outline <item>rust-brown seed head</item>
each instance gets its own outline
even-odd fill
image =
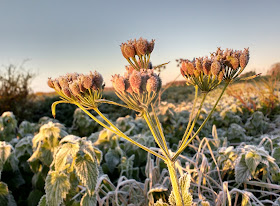
[[[136,41],[136,49],[137,55],[145,55],[147,53],[148,49],[148,43],[147,39],[143,39],[142,37]]]
[[[81,93],[78,82],[76,81],[72,82],[70,85],[69,83],[69,87],[71,91],[74,96],[79,96]]]
[[[54,88],[53,80],[50,78],[49,77],[47,83],[50,88]]]

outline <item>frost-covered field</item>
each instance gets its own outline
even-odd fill
[[[0,192],[0,205],[46,205],[46,194],[53,197],[52,205],[152,205],[160,199],[167,203],[171,188],[167,167],[162,161],[100,126],[89,117],[82,110],[77,109],[74,114],[74,120],[72,126],[67,128],[56,120],[44,116],[38,122],[32,123],[25,121],[18,125],[16,116],[9,112],[3,113],[0,119],[0,169],[1,173]],[[272,112],[268,112],[257,96],[253,96],[255,109],[250,111],[238,100],[232,96],[224,95],[212,116],[203,129],[184,152],[180,155],[179,162],[175,164],[182,177],[184,173],[190,174],[190,180],[185,177],[185,187],[189,187],[190,192],[196,205],[280,205],[280,113],[277,105]],[[192,106],[191,102],[172,103],[162,102],[160,105],[156,104],[156,111],[165,133],[166,139],[172,151],[176,151],[179,142],[185,131]],[[152,135],[145,121],[140,117],[127,116],[118,118],[115,122],[116,126],[128,136],[146,146],[158,151]],[[204,107],[195,126],[196,130],[205,118],[215,100],[215,93],[220,94],[215,90],[206,100]],[[165,205],[159,201],[156,205]],[[99,174],[97,180],[94,174]]]

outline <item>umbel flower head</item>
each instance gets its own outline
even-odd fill
[[[192,85],[197,86],[204,92],[208,92],[212,90],[219,85],[222,81],[231,82],[237,78],[241,73],[244,69],[248,63],[249,59],[249,50],[245,49],[242,51],[234,51],[227,48],[225,51],[218,48],[216,52],[212,53],[210,57],[202,57],[196,58],[192,61],[188,60],[181,60],[181,73],[186,80],[188,85]]]
[[[47,83],[49,87],[54,89],[60,96],[64,103],[65,102],[75,104],[77,103],[87,108],[98,107],[98,103],[94,100],[100,99],[102,96],[102,91],[104,87],[102,75],[95,71],[92,73],[91,71],[89,75],[74,73],[69,73],[64,76],[61,76],[55,79],[49,78]]]
[[[142,37],[137,40],[136,39],[127,41],[126,43],[122,43],[120,47],[123,55],[134,69],[138,71],[142,69],[147,69],[149,68],[150,56],[154,48],[154,44],[155,40],[152,39],[150,42],[146,39],[143,39]]]
[[[117,95],[122,101],[126,103],[128,107],[138,112],[142,112],[144,108],[147,108],[149,104],[153,101],[160,89],[162,84],[159,75],[156,74],[153,69],[145,70],[147,69],[142,69],[139,71],[135,70],[133,67],[129,66],[130,67],[126,67],[127,71],[124,76],[122,76],[115,74],[112,79],[112,83],[114,88]]]

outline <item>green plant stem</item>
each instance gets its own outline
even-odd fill
[[[203,104],[208,93],[204,93],[204,94],[203,98],[201,102],[195,118],[192,124],[191,128],[189,128],[188,132],[186,129],[186,131],[182,139],[183,139],[183,140],[180,146],[174,156],[176,156],[176,155],[181,153],[184,149],[183,147],[184,145],[188,140],[188,139],[190,136],[196,123],[201,111]],[[173,156],[172,160],[174,158]]]
[[[184,206],[183,200],[180,187],[179,185],[179,181],[177,175],[175,166],[175,162],[168,160],[169,161],[165,162],[167,165],[169,173],[172,186],[175,198],[176,204],[176,206]]]
[[[189,117],[189,121],[186,129],[182,139],[181,142],[180,147],[184,141],[187,134],[192,121],[192,119],[194,112],[197,101],[198,91],[198,87],[196,84],[195,89],[195,97],[191,113]]]
[[[98,109],[99,108],[94,108],[94,109],[108,124],[114,128],[114,129],[111,128],[106,125],[99,120],[95,117],[88,111],[82,106],[80,104],[76,103],[76,105],[80,108],[90,117],[95,121],[105,128],[112,132],[116,134],[139,147],[144,150],[152,154],[165,161],[166,161],[166,159],[165,157],[161,155],[156,152],[155,152],[141,144],[133,140],[127,136],[122,132],[106,118]]]
[[[156,129],[152,122],[151,118],[148,112],[146,111],[145,111],[143,116],[148,125],[151,132],[152,132],[152,136],[153,135],[156,142],[160,148],[164,153],[167,158],[171,157],[168,154],[168,149],[166,152],[164,144],[161,137],[156,133]]]
[[[192,137],[187,141],[184,145],[182,144],[180,151],[175,154],[172,159],[172,161],[175,161],[178,157],[191,142],[197,135],[201,130],[209,119],[214,111],[217,105],[224,93],[226,89],[230,82],[229,80],[225,85],[221,93],[212,109],[202,124]]]

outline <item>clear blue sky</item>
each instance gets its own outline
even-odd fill
[[[171,0],[131,1],[114,0],[109,1],[67,0],[45,1],[32,0],[0,1],[0,65],[19,64],[25,59],[30,59],[24,66],[30,68],[38,74],[32,83],[34,91],[50,91],[46,84],[47,78],[62,75],[68,72],[77,72],[86,73],[92,70],[97,70],[103,75],[107,85],[111,87],[111,75],[116,73],[123,74],[126,61],[122,56],[119,45],[129,39],[143,37],[149,39],[156,38],[156,45],[151,59],[154,65],[160,64],[168,61],[172,61],[162,73],[164,83],[171,81],[179,74],[179,70],[176,66],[175,58],[190,58],[207,55],[218,47],[226,48],[241,49],[245,47],[250,47],[251,58],[247,69],[265,73],[268,68],[273,64],[280,61],[280,0],[268,0],[212,1],[208,0],[202,1],[169,1]]]

